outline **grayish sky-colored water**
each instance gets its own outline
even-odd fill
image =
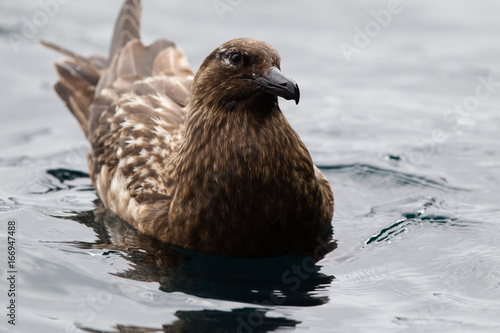
[[[298,82],[301,89],[301,104],[280,100],[282,109],[332,183],[337,204],[332,225],[338,247],[318,263],[319,273],[294,272],[295,262],[280,261],[268,263],[225,260],[196,256],[190,264],[165,271],[141,264],[123,252],[95,245],[99,234],[93,229],[96,195],[88,178],[78,172],[87,172],[85,139],[74,119],[50,88],[56,77],[52,64],[59,56],[35,43],[41,37],[85,54],[106,53],[120,1],[39,1],[3,1],[0,5],[0,237],[1,309],[7,302],[6,260],[7,222],[15,219],[18,268],[17,331],[22,332],[79,332],[81,327],[117,332],[119,325],[138,327],[136,332],[150,332],[144,328],[206,332],[224,331],[259,332],[293,328],[298,332],[495,332],[499,330],[500,296],[500,203],[498,198],[500,181],[500,48],[499,1],[308,1],[144,1],[142,37],[148,43],[161,36],[174,40],[186,53],[194,70],[213,49],[230,38],[245,36],[266,40],[281,53],[283,71]],[[289,270],[300,286],[294,292],[281,276]],[[1,313],[1,332],[15,332]],[[253,303],[245,288],[251,286],[259,302]],[[239,273],[234,276],[224,271],[233,268]],[[287,303],[273,302],[283,296]]]

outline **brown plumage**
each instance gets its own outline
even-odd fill
[[[42,42],[70,57],[56,64],[60,80],[55,86],[56,91],[78,120],[91,145],[88,159],[91,179],[104,205],[140,231],[180,247],[217,254],[252,257],[275,256],[303,249],[328,231],[333,213],[333,196],[327,180],[313,164],[307,149],[279,109],[277,96],[299,101],[298,85],[279,71],[280,56],[269,44],[252,39],[242,38],[228,41],[212,52],[204,61],[194,77],[183,52],[170,41],[160,40],[145,48],[139,39],[140,0],[126,0],[115,27],[109,59],[97,56],[85,58],[49,43]]]

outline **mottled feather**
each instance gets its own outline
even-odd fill
[[[43,43],[69,57],[56,64],[60,80],[55,85],[56,91],[77,119],[91,145],[88,160],[91,179],[104,205],[140,231],[181,247],[213,253],[242,256],[271,256],[301,249],[328,231],[333,212],[333,196],[327,180],[313,164],[307,149],[279,109],[276,96],[261,89],[254,79],[259,75],[265,78],[270,68],[279,69],[279,55],[269,44],[251,39],[236,39],[223,44],[207,57],[194,77],[183,51],[170,41],[161,39],[148,46],[142,44],[139,33],[141,5],[139,0],[126,0],[116,23],[108,59],[101,56],[83,57],[49,43]],[[235,51],[246,60],[238,65],[231,63],[230,57]]]

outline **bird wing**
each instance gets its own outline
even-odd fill
[[[186,115],[186,106],[192,81],[192,73],[185,57],[181,50],[165,40],[158,41],[146,48],[139,40],[131,40],[116,54],[108,69],[99,82],[96,88],[96,96],[90,108],[89,139],[92,148],[89,159],[89,165],[94,183],[100,196],[108,207],[114,207],[114,202],[124,195],[124,189],[139,203],[149,200],[160,200],[162,196],[168,196],[169,158],[180,144]]]
[[[187,114],[186,107],[193,78],[193,73],[183,52],[170,41],[161,38],[146,48],[139,39],[129,39],[120,49],[116,47],[117,43],[113,42],[111,50],[113,57],[109,65],[96,86],[94,100],[90,107],[89,134],[91,149],[89,156],[89,167],[92,180],[101,199],[105,205],[123,218],[130,222],[140,220],[138,206],[168,200],[170,193],[169,175],[172,167],[168,162],[181,143],[185,119]],[[117,24],[117,29],[135,29],[130,33],[114,33],[115,38],[127,40],[124,36],[134,35],[136,24]],[[130,15],[130,10],[125,3],[123,15]],[[132,19],[127,20],[119,19],[118,22],[139,22]]]
[[[180,144],[186,115],[186,107],[193,78],[193,73],[182,50],[169,40],[161,39],[146,47],[140,40],[140,0],[126,0],[116,23],[108,59],[101,56],[84,57],[48,42],[43,44],[64,54],[69,57],[56,63],[60,80],[55,85],[56,91],[78,120],[91,145],[91,149],[88,156],[90,175],[100,198],[107,207],[129,222],[137,218],[138,207],[142,204],[167,198],[169,194],[170,157]]]

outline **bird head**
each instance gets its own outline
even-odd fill
[[[258,40],[247,38],[238,38],[225,43],[213,51],[204,61],[200,67],[194,79],[191,97],[203,101],[203,103],[225,108],[233,109],[236,105],[252,105],[270,102],[275,104],[278,95],[288,100],[294,100],[298,104],[300,95],[297,83],[283,74],[280,69],[280,57],[277,51],[269,44]]]

